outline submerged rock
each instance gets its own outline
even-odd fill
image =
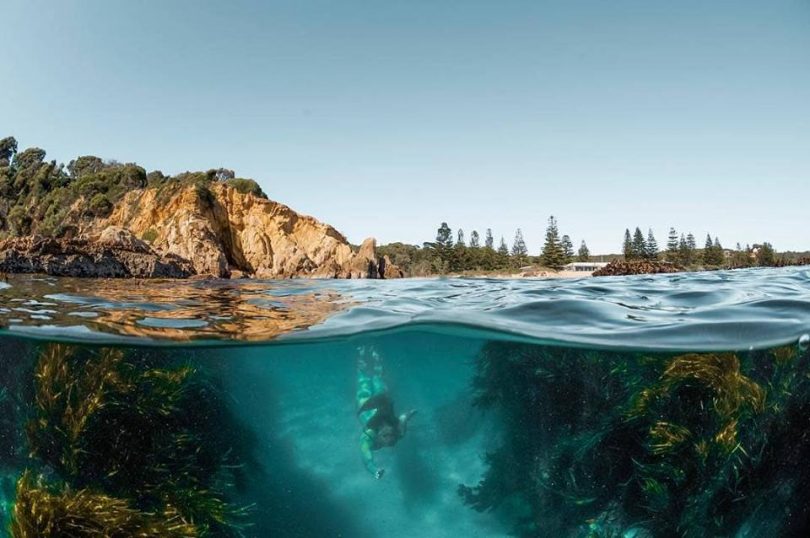
[[[35,236],[8,239],[0,243],[0,273],[44,273],[57,276],[92,277],[186,278],[195,273],[190,262],[175,255],[160,255],[126,230],[120,229],[105,230],[99,237],[82,237],[74,239],[58,239]]]

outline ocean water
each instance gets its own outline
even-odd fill
[[[787,269],[562,280],[447,279],[388,281],[107,281],[17,276],[0,285],[0,511],[3,532],[14,537],[55,536],[398,537],[802,537],[810,532],[810,269]],[[382,426],[393,423],[398,432],[391,446],[379,446]]]

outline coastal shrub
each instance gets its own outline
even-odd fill
[[[105,194],[99,193],[92,197],[89,203],[89,209],[92,214],[98,217],[105,217],[109,215],[112,210],[113,205]]]
[[[155,229],[151,228],[147,230],[142,234],[142,239],[148,243],[152,243],[157,239],[158,235],[157,231]]]
[[[251,179],[239,178],[233,178],[225,181],[226,184],[232,187],[239,192],[243,194],[251,194],[258,197],[267,199],[267,197],[257,182]]]
[[[13,234],[18,235],[25,235],[30,233],[31,229],[32,220],[29,214],[23,206],[14,206],[9,212],[7,216],[7,222]]]

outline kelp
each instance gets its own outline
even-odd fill
[[[802,433],[810,426],[810,377],[806,372],[807,360],[792,346],[740,355],[732,353],[645,354],[567,349],[511,343],[489,343],[479,355],[474,383],[478,405],[502,414],[505,426],[502,447],[486,455],[488,470],[478,485],[458,488],[465,502],[478,511],[496,510],[502,501],[517,495],[530,509],[531,515],[515,518],[515,534],[522,536],[612,536],[630,532],[635,536],[727,536],[753,527],[753,514],[790,509],[799,517],[781,518],[787,536],[810,523],[810,471],[802,471],[794,479],[786,469],[796,466],[806,467],[810,443]]]
[[[74,491],[67,487],[59,489],[46,485],[34,479],[30,471],[26,471],[18,482],[10,533],[15,538],[67,537],[108,538],[195,538],[201,535],[195,525],[183,520],[179,513],[169,506],[163,513],[147,513],[132,507],[127,501],[85,489]]]
[[[98,525],[108,524],[114,530],[116,522],[178,530],[184,536],[240,536],[247,509],[235,505],[231,500],[244,458],[238,434],[240,430],[215,385],[196,369],[184,364],[160,365],[145,351],[126,351],[116,348],[81,348],[55,343],[43,348],[34,371],[35,385],[33,415],[26,429],[32,459],[59,477],[53,484],[34,483],[27,474],[18,486],[18,504],[27,502],[21,491],[48,517],[69,525],[74,517],[84,522],[99,518]],[[22,509],[15,511],[15,526],[22,534],[28,526],[18,517],[40,517]],[[94,514],[89,510],[95,500],[100,513]],[[87,522],[89,537],[98,528]],[[31,534],[39,536],[63,536],[59,534]]]

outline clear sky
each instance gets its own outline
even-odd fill
[[[403,1],[303,0],[254,2],[5,0],[0,8],[2,64],[0,68],[0,136],[14,135],[22,147],[40,146],[61,163],[87,153],[172,173],[223,166],[258,181],[270,197],[336,226],[355,243],[372,234],[382,242],[431,240],[441,220],[465,231],[491,229],[511,242],[516,227],[522,227],[531,254],[539,251],[547,218],[552,213],[577,245],[584,237],[593,252],[619,251],[625,227],[652,227],[663,244],[670,226],[695,233],[700,245],[709,231],[727,246],[770,239],[778,249],[810,249],[810,0],[659,0]]]

